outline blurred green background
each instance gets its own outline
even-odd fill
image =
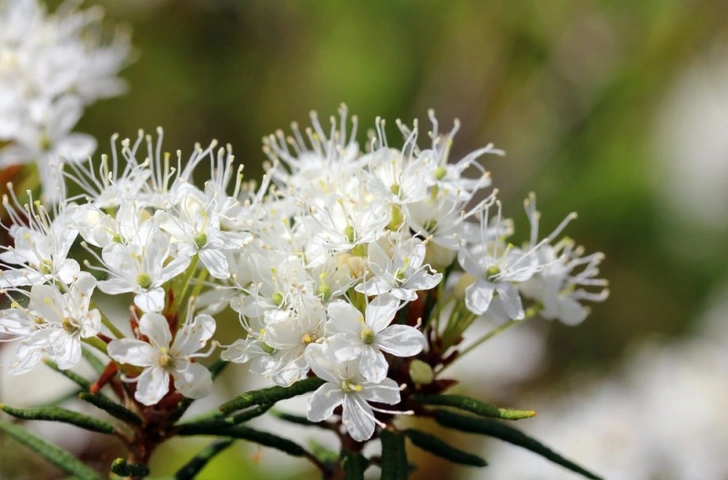
[[[721,130],[700,124],[711,118],[689,109],[699,107],[707,89],[728,104],[727,2],[721,1],[642,0],[638,1],[557,0],[553,1],[362,1],[104,0],[109,23],[124,22],[132,28],[136,59],[122,74],[131,85],[126,96],[97,103],[88,110],[77,130],[94,134],[100,141],[99,153],[107,152],[111,133],[134,137],[138,128],[165,127],[165,147],[189,152],[195,142],[206,143],[213,138],[231,143],[249,178],[261,176],[261,137],[295,120],[304,125],[312,108],[327,118],[342,101],[360,118],[361,140],[377,115],[389,119],[390,138],[398,138],[393,119],[427,124],[426,109],[434,107],[444,129],[457,117],[463,122],[454,147],[456,156],[491,142],[508,153],[505,158],[489,158],[486,164],[501,191],[507,213],[523,228],[522,199],[529,191],[537,192],[545,231],[573,210],[581,215],[566,232],[590,250],[606,252],[602,275],[611,281],[611,299],[594,307],[591,317],[577,329],[554,324],[548,329],[549,362],[522,389],[568,388],[573,375],[597,376],[610,372],[625,354],[649,337],[688,335],[705,298],[728,271],[726,208],[728,149],[707,156],[711,158],[693,166],[673,145],[706,145]],[[211,466],[202,478],[273,478],[253,463],[254,449],[227,453]],[[157,465],[170,462],[169,472],[192,454],[180,446],[156,458]],[[425,479],[449,476],[447,465],[434,461]],[[699,168],[705,177],[684,179],[682,172]],[[711,215],[702,215],[701,202],[720,207]],[[691,83],[688,79],[713,72],[715,79]],[[728,137],[728,116],[713,118],[720,123]]]

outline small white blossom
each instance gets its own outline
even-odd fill
[[[343,361],[358,361],[359,370],[369,381],[378,382],[386,378],[389,365],[382,351],[398,357],[411,357],[422,351],[426,343],[425,337],[418,329],[404,325],[390,325],[396,314],[400,304],[399,300],[390,294],[386,294],[377,297],[368,304],[364,317],[355,307],[345,301],[337,301],[330,304],[327,310],[330,332],[334,334],[329,341],[330,348],[337,359]]]
[[[174,380],[174,387],[186,397],[195,399],[207,396],[212,390],[212,381],[210,372],[203,366],[194,362],[193,358],[206,355],[198,353],[207,343],[214,333],[216,325],[212,317],[204,314],[198,315],[193,320],[189,319],[179,330],[173,340],[166,317],[156,313],[147,313],[139,320],[139,332],[148,338],[148,342],[132,339],[113,340],[108,347],[109,356],[120,363],[143,367],[142,373],[133,380],[137,382],[135,398],[144,405],[153,405],[160,401],[169,391],[170,375]]]
[[[341,362],[333,354],[326,344],[316,344],[308,347],[306,351],[307,361],[316,375],[327,382],[314,392],[309,401],[307,416],[310,421],[319,422],[330,418],[337,406],[343,406],[342,422],[350,436],[355,440],[361,442],[368,440],[373,434],[377,420],[374,414],[375,409],[367,402],[397,404],[400,400],[400,388],[394,380],[386,378],[378,382],[369,381],[360,373],[357,360]]]

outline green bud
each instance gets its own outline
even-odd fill
[[[420,360],[416,359],[410,363],[409,372],[410,377],[415,384],[422,385],[427,385],[433,382],[434,378],[434,373],[430,365]]]
[[[437,168],[434,173],[435,177],[437,180],[441,180],[447,175],[447,171],[446,167],[442,166],[437,167]]]

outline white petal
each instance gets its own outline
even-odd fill
[[[331,333],[349,333],[358,336],[364,323],[364,317],[356,308],[347,302],[339,300],[331,303],[327,308],[327,313],[329,320],[327,327]]]
[[[391,283],[382,277],[376,277],[366,281],[356,286],[355,289],[358,292],[363,293],[368,296],[374,296],[383,294],[391,291],[392,287]]]
[[[491,283],[480,280],[466,288],[466,306],[471,312],[479,315],[485,313],[490,305],[494,292],[494,287]]]
[[[426,342],[424,335],[416,328],[404,325],[392,325],[379,333],[376,337],[376,345],[382,350],[393,355],[400,357],[408,357],[413,356],[419,353],[424,349]]]
[[[377,297],[369,303],[366,309],[366,322],[375,333],[379,332],[389,325],[398,311],[400,305],[400,301],[390,294],[385,294]]]
[[[423,269],[414,275],[406,282],[405,287],[409,289],[420,290],[428,290],[438,285],[442,279],[442,274],[438,273],[431,275],[427,273]]]
[[[105,293],[111,295],[116,295],[130,292],[134,290],[134,286],[127,281],[123,279],[119,278],[111,278],[113,279],[99,281],[97,285],[100,290]]]
[[[10,373],[13,375],[20,375],[26,373],[34,368],[41,359],[43,350],[40,348],[30,346],[20,342],[16,351],[14,360],[10,367]]]
[[[351,437],[357,441],[362,442],[371,438],[374,432],[375,425],[373,412],[370,407],[360,396],[353,394],[347,394],[344,400],[342,420],[345,427]]]
[[[55,151],[61,160],[71,163],[79,163],[88,159],[93,154],[97,147],[97,143],[94,137],[87,134],[77,133],[72,133],[67,136],[57,143],[55,147]]]
[[[305,357],[306,361],[317,376],[328,382],[339,383],[341,380],[338,370],[336,361],[329,349],[325,344],[309,344],[305,350]]]
[[[148,337],[151,345],[157,349],[161,347],[169,347],[172,337],[167,320],[165,317],[160,314],[154,313],[148,313],[143,315],[139,322],[139,332]]]
[[[178,332],[173,345],[173,349],[183,355],[190,355],[205,347],[208,341],[214,334],[216,327],[216,321],[209,315],[205,314],[201,314],[196,316],[192,322],[184,325]]]
[[[164,309],[165,303],[165,292],[163,288],[159,287],[152,290],[140,293],[134,296],[134,304],[144,312],[158,312]]]
[[[190,363],[184,370],[173,372],[176,389],[186,397],[196,399],[205,397],[212,392],[213,384],[210,372],[207,368],[197,363]]]
[[[152,366],[156,363],[159,352],[150,345],[148,343],[133,339],[111,340],[108,346],[108,353],[111,358],[121,363],[144,367]]]
[[[519,292],[514,286],[509,283],[502,282],[497,285],[496,288],[503,307],[510,318],[516,320],[523,319],[525,315],[522,304]]]
[[[349,361],[357,359],[362,353],[363,342],[361,340],[360,335],[342,334],[337,334],[329,338],[328,343],[329,347],[338,361]]]
[[[367,401],[390,404],[391,405],[400,403],[401,398],[399,385],[392,379],[386,378],[377,384],[362,384],[363,389],[360,395]]]
[[[73,282],[80,271],[80,267],[77,261],[72,259],[67,259],[57,266],[58,269],[56,274],[59,279],[63,282],[67,284],[73,283]]]
[[[308,420],[315,422],[319,422],[327,419],[331,417],[335,408],[342,404],[344,400],[344,393],[339,386],[332,383],[326,383],[316,390],[309,399],[308,405],[307,416]]]
[[[138,378],[135,398],[143,404],[149,406],[154,405],[160,401],[169,391],[169,375],[165,370],[160,367],[150,367],[145,369]]]
[[[218,279],[226,279],[230,277],[229,265],[225,256],[222,251],[215,249],[203,249],[198,251],[199,258],[207,269],[211,276]]]
[[[381,352],[374,348],[370,347],[362,348],[362,353],[359,362],[360,371],[366,379],[372,382],[379,382],[387,376],[389,365]]]
[[[64,308],[66,302],[57,288],[47,285],[40,285],[32,287],[30,296],[29,309],[39,317],[43,319],[47,322],[60,324],[65,315]]]

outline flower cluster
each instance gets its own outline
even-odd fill
[[[126,62],[129,55],[129,42],[127,33],[119,30],[111,42],[102,42],[101,21],[103,13],[98,7],[75,12],[67,2],[54,14],[47,14],[43,5],[37,0],[14,0],[0,3],[0,169],[10,165],[36,162],[46,199],[51,202],[57,200],[63,187],[60,162],[82,162],[96,150],[96,141],[89,134],[71,133],[86,107],[99,99],[119,95],[126,85],[116,75]]]
[[[0,254],[0,285],[14,303],[0,314],[0,332],[20,343],[12,370],[22,374],[46,356],[65,369],[78,362],[83,341],[107,353],[141,405],[155,405],[174,391],[193,399],[211,392],[210,372],[196,362],[215,348],[216,315],[229,307],[240,316],[241,336],[224,347],[223,360],[250,364],[250,370],[283,387],[313,375],[326,382],[310,398],[308,419],[319,422],[338,414],[348,435],[360,442],[371,438],[381,417],[403,412],[380,408],[379,404],[400,405],[402,388],[433,379],[402,377],[416,357],[432,378],[453,359],[466,327],[483,314],[512,323],[537,313],[574,325],[588,314],[582,302],[606,298],[605,282],[596,278],[601,254],[586,256],[570,239],[557,239],[572,215],[547,237],[539,239],[535,198],[526,199],[526,210],[531,226],[530,238],[521,247],[512,244],[513,222],[504,217],[489,175],[478,162],[484,154],[503,155],[490,144],[451,163],[449,156],[458,124],[449,132],[440,132],[434,114],[427,149],[418,145],[419,128],[397,124],[405,139],[402,148],[390,148],[381,119],[363,149],[356,141],[357,118],[353,118],[349,135],[345,107],[326,133],[314,114],[311,127],[302,132],[294,123],[291,137],[279,132],[265,139],[264,150],[271,161],[260,185],[243,181],[242,168],[236,166],[230,148],[197,147],[189,159],[163,152],[161,129],[157,141],[141,132],[136,141],[127,140],[98,163],[68,165],[67,175],[84,193],[62,199],[50,212],[40,205],[21,206],[15,197],[3,199],[13,223],[6,227],[16,243]],[[126,338],[91,302],[97,290],[108,295],[129,295],[134,338]],[[191,180],[205,166],[210,178],[199,188]],[[457,282],[447,280],[457,266],[465,272]],[[85,261],[74,259],[74,244],[80,244]]]

